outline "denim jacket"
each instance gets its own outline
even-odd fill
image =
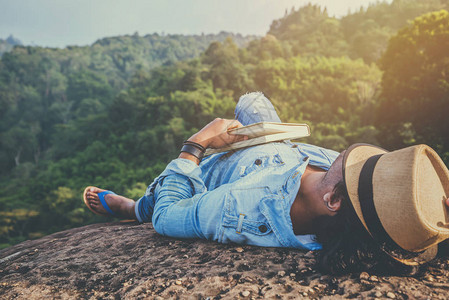
[[[226,243],[230,242],[270,247],[286,247],[313,250],[322,249],[312,235],[294,236],[290,214],[290,209],[299,189],[301,177],[308,164],[327,170],[338,155],[337,152],[306,144],[272,143],[249,148],[230,154],[216,154],[205,158],[199,166],[189,160],[179,158],[172,161],[158,178],[154,189],[155,205],[153,215],[153,224],[156,231],[163,235],[182,238],[201,238]]]

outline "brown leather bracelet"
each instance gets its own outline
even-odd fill
[[[183,148],[182,146],[181,152],[189,153],[201,161],[204,156],[204,154],[205,152],[193,145],[186,143],[184,143]]]
[[[185,144],[183,145],[189,144],[196,147],[202,151],[205,152],[206,150],[201,144],[191,141],[186,140],[186,142],[185,140],[183,144]]]

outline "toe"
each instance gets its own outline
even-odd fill
[[[103,191],[105,190],[103,190],[98,188],[92,187],[86,191],[86,199],[91,200],[95,199],[99,199],[98,194],[99,193]]]
[[[91,187],[88,192],[95,194],[97,194],[104,191],[106,190],[95,187]]]
[[[98,194],[89,193],[87,196],[88,199],[91,200],[99,200]]]

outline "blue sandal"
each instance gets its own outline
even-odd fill
[[[98,193],[98,196],[102,205],[107,212],[108,213],[100,213],[94,210],[90,205],[88,200],[87,199],[87,193],[90,188],[93,188],[91,185],[84,190],[83,196],[85,205],[93,212],[96,214],[106,216],[117,216],[117,214],[113,212],[107,204],[107,203],[104,198],[106,194],[112,194],[117,195],[113,192],[108,190],[103,192]]]

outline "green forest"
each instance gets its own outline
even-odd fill
[[[242,93],[261,90],[274,104],[283,122],[309,123],[312,135],[300,141],[341,151],[353,143],[362,142],[379,145],[390,150],[421,143],[427,144],[434,148],[449,166],[449,0],[395,0],[390,3],[380,2],[338,18],[330,16],[325,8],[310,4],[297,9],[286,10],[284,18],[273,21],[268,32],[262,37],[225,33],[193,36],[152,34],[144,36],[136,34],[102,39],[87,47],[71,46],[61,49],[11,45],[0,39],[0,248],[65,229],[106,220],[91,213],[82,202],[82,191],[88,184],[108,189],[137,200],[152,181],[178,153],[183,141],[216,117],[232,118],[235,105]]]

